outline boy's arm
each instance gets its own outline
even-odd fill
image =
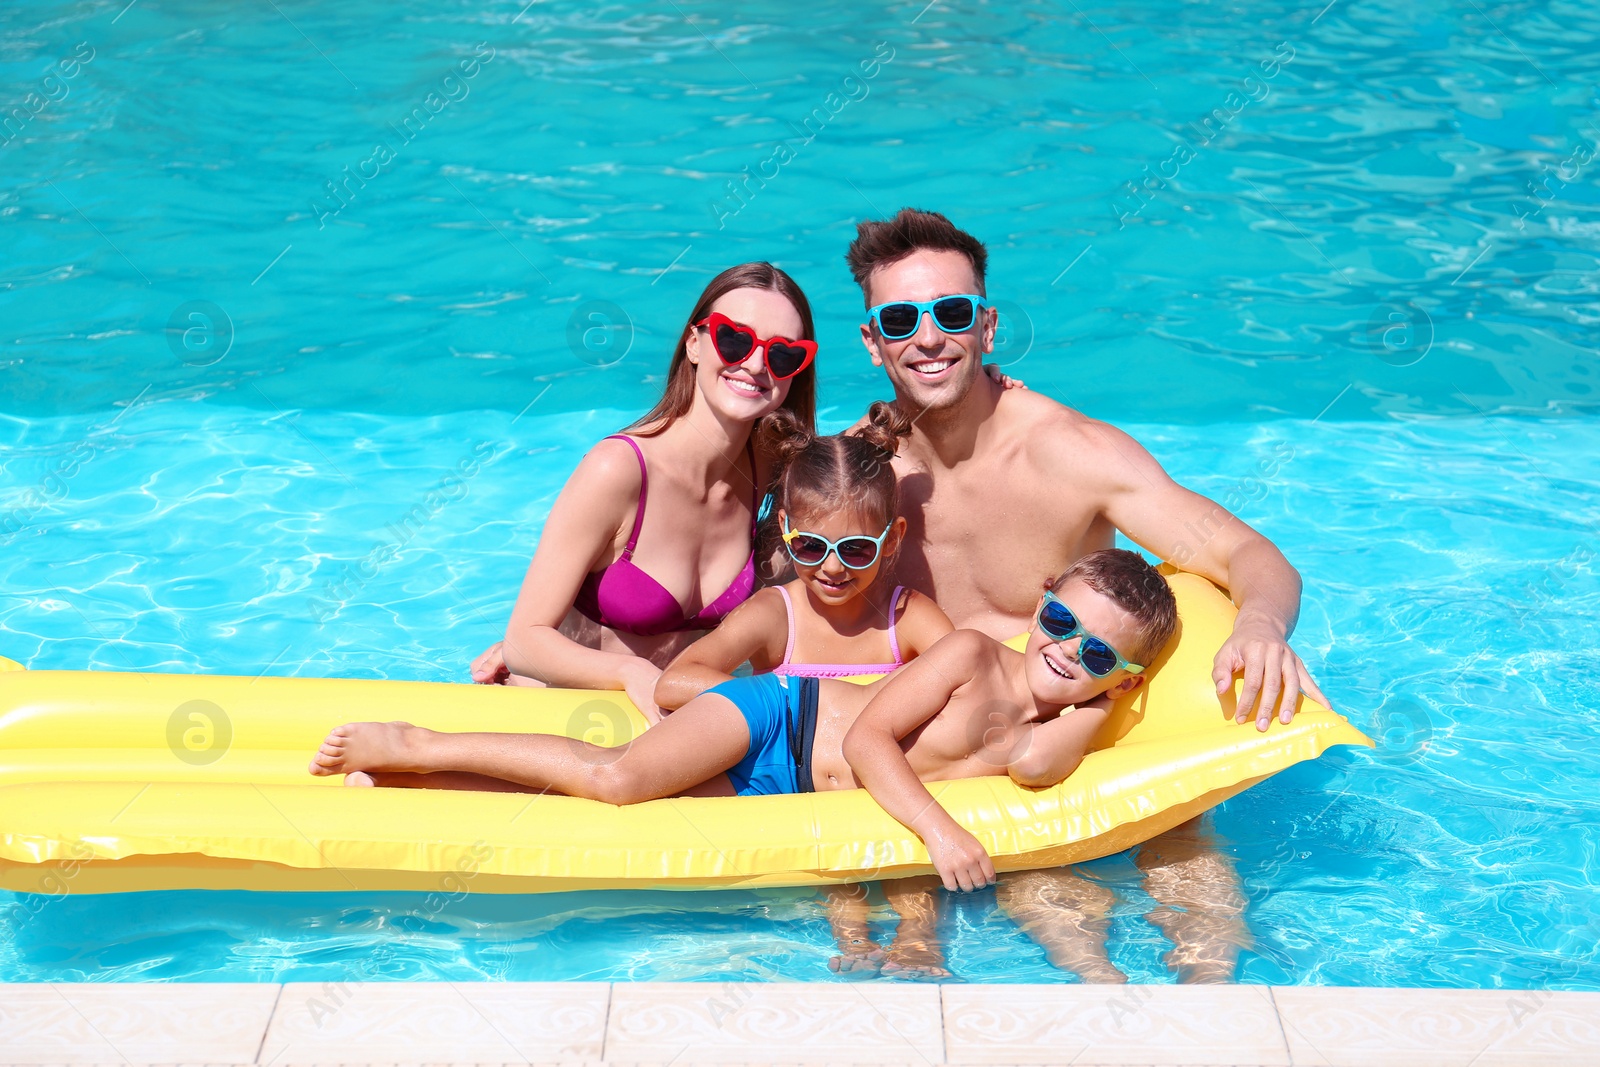
[[[1088,750],[1095,734],[1109,718],[1112,702],[1109,698],[1103,697],[1065,711],[1056,719],[1033,726],[1026,749],[1008,765],[1008,775],[1019,785],[1036,788],[1052,786],[1064,780],[1075,770]]]
[[[675,710],[710,688],[731,678],[733,670],[756,655],[763,659],[757,666],[766,666],[780,658],[787,639],[787,615],[778,592],[770,588],[759,591],[732,612],[718,627],[683,650],[668,666],[657,681],[654,698],[658,706],[666,710]],[[775,658],[771,652],[774,639],[779,650]]]
[[[994,643],[980,633],[962,630],[954,632],[894,674],[868,704],[845,737],[842,750],[857,779],[890,815],[918,834],[927,847],[933,864],[947,890],[974,890],[994,883],[994,867],[982,845],[941,807],[915,773],[900,746],[900,741],[939,713],[959,689],[974,678],[986,645]]]

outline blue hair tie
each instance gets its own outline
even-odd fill
[[[774,505],[774,496],[772,492],[768,492],[763,498],[761,503],[758,509],[756,518],[758,523],[766,520],[771,513]]]

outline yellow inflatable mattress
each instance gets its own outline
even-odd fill
[[[816,885],[932,872],[923,844],[860,790],[792,796],[663,800],[624,808],[559,796],[349,788],[306,773],[308,759],[329,728],[346,721],[403,719],[441,730],[545,731],[621,745],[644,726],[622,694],[390,681],[152,675],[127,673],[0,670],[0,888],[56,894],[191,888],[284,891],[396,890],[519,893],[601,888],[668,889]],[[1372,745],[1343,718],[1306,700],[1290,726],[1274,723],[1266,733],[1232,722],[1232,700],[1219,701],[1210,679],[1211,659],[1230,629],[1235,609],[1215,587],[1193,575],[1173,574],[1183,627],[1179,638],[1148,673],[1149,682],[1120,703],[1094,751],[1068,780],[1037,791],[998,777],[933,784],[932,792],[987,848],[1000,871],[1057,865],[1114,854],[1201,813],[1269,776],[1338,744]]]

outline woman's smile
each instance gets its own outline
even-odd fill
[[[729,372],[725,372],[720,376],[723,383],[728,387],[729,391],[740,397],[754,399],[764,399],[771,389],[747,377]]]

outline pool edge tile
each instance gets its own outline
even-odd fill
[[[313,1065],[379,1062],[417,1063],[566,1062],[600,1061],[611,992],[610,983],[288,983],[261,1048],[260,1063]]]
[[[1074,1060],[1081,1067],[1224,1064],[1252,1067],[1577,1067],[1600,1063],[1600,993],[1363,987],[1169,986],[658,983],[139,983],[0,984],[0,1067],[34,1067],[144,1064],[297,1066],[522,1064],[601,1067],[865,1064],[979,1064],[1007,1067]]]
[[[20,983],[0,985],[0,1062],[11,1065],[113,1063],[166,1063],[204,1061],[210,1064],[254,1064],[270,1023],[279,988],[276,983]]]
[[[938,989],[930,985],[874,985],[863,983],[685,983],[615,984],[605,1046],[606,1062],[750,1063],[773,1060],[800,1063],[943,1063],[942,1022]]]
[[[1104,1065],[1142,1065],[1173,1063],[1289,1067],[1290,1056],[1269,991],[1264,986],[1060,985],[950,986],[944,989],[946,1044],[949,1064],[1013,1065],[1071,1062]]]
[[[1600,994],[1518,990],[1446,989],[1374,987],[1272,987],[1295,1067],[1520,1067],[1534,1062],[1543,1067],[1593,1067],[1600,1059]]]

